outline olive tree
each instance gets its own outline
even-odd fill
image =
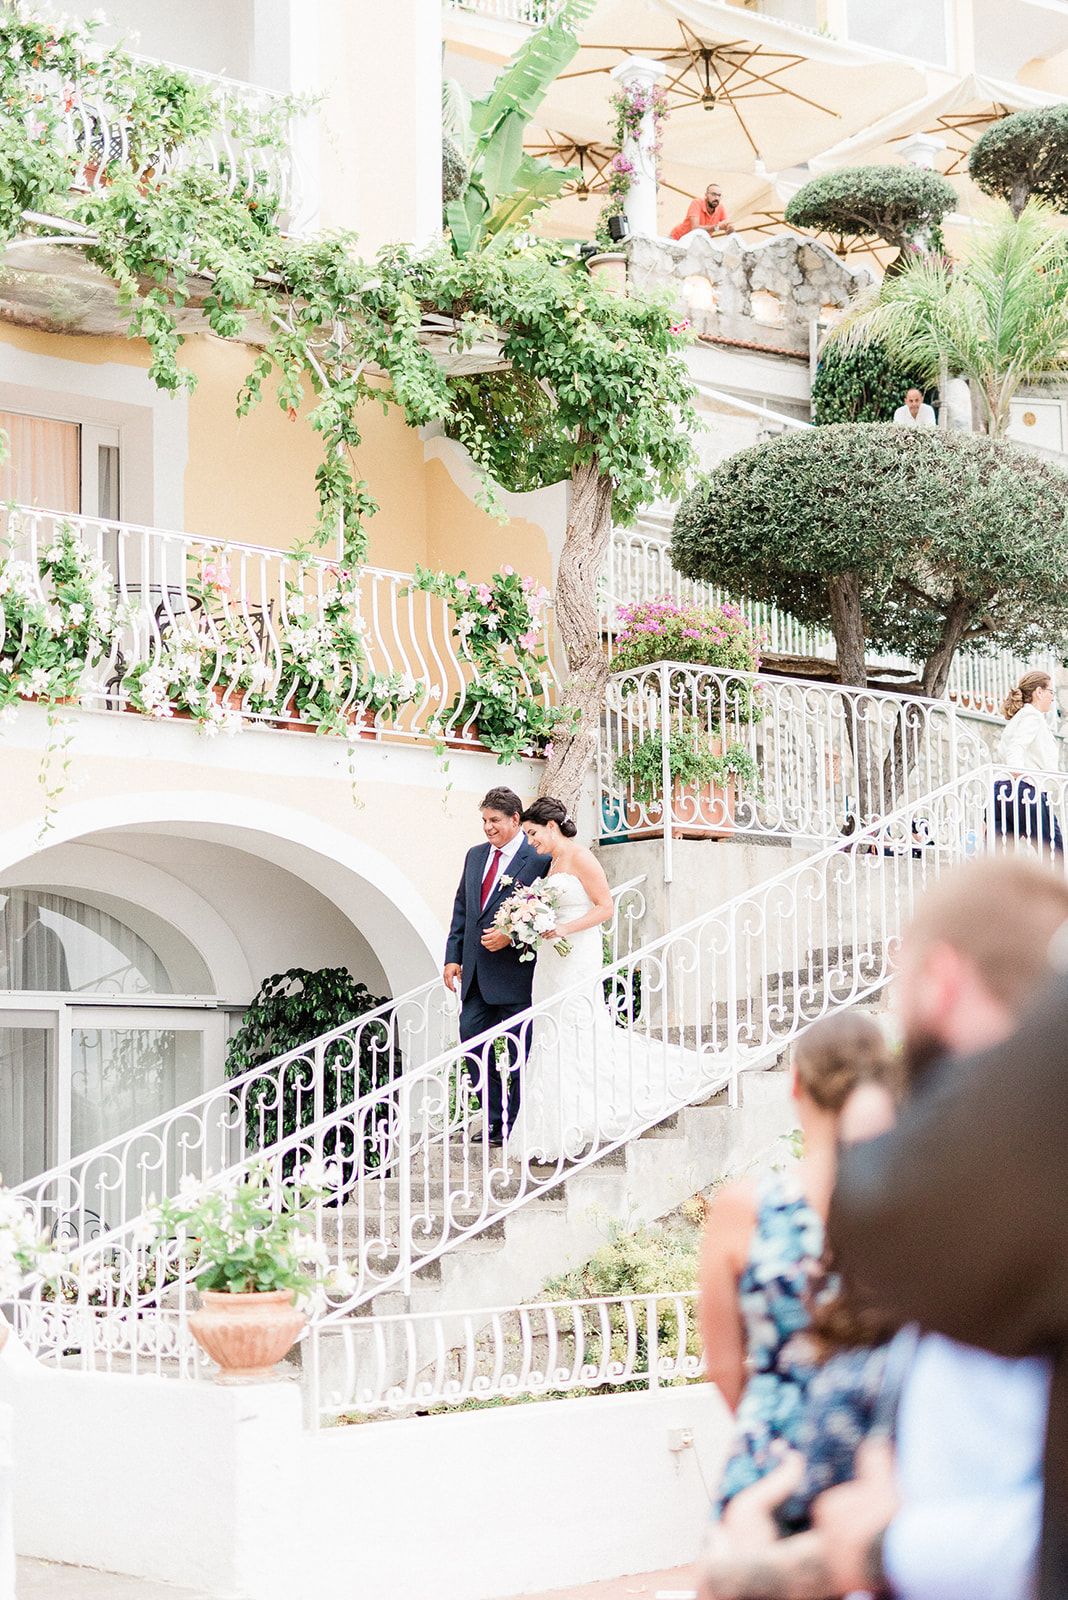
[[[898,428],[891,424],[838,424],[782,436],[727,459],[686,496],[676,516],[670,558],[679,572],[779,606],[810,625],[829,626],[836,640],[839,681],[864,686],[868,649],[900,652],[917,663],[923,693],[941,696],[955,652],[1003,645],[1023,651],[1068,635],[1068,474],[1043,458],[984,436]]]
[[[957,194],[949,181],[936,172],[900,165],[877,165],[841,169],[821,175],[804,185],[791,197],[785,212],[786,223],[849,237],[875,236],[902,251],[940,225],[943,216],[957,205]]]
[[[973,145],[969,158],[969,173],[974,182],[987,194],[1007,201],[1015,217],[1019,218],[1030,199],[1039,199],[1060,212],[1068,212],[1068,104],[1058,104],[1036,109],[1017,112],[991,125]]]

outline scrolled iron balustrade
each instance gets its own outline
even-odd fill
[[[1047,796],[1048,815],[1022,801],[1007,820],[995,789],[1018,778],[988,764],[906,804],[852,837],[829,846],[667,935],[645,944],[604,970],[615,992],[641,995],[640,1011],[625,1000],[607,1030],[586,1024],[594,998],[582,984],[512,1020],[533,1042],[527,1073],[535,1054],[560,1090],[561,1148],[548,1158],[517,1134],[492,1145],[482,1109],[466,1081],[465,1057],[485,1071],[496,1070],[499,1030],[447,1050],[270,1146],[265,1155],[280,1182],[298,1175],[342,1135],[354,1154],[338,1202],[315,1208],[314,1234],[333,1264],[352,1279],[315,1312],[322,1331],[341,1324],[387,1289],[409,1290],[420,1270],[673,1114],[724,1092],[736,1103],[744,1073],[769,1067],[812,1021],[879,992],[892,976],[894,951],[919,895],[944,872],[981,851],[1021,847],[1049,855],[1047,822],[1068,828],[1067,778],[1039,773],[1030,781]],[[82,1248],[87,1287],[80,1295],[85,1365],[109,1363],[105,1322],[116,1315],[135,1344],[140,1319],[150,1323],[158,1309],[183,1313],[192,1292],[188,1275],[155,1245],[142,1245],[135,1222]],[[576,1026],[584,1046],[612,1070],[599,1076],[592,1119],[582,1119],[583,1148],[566,1149]],[[28,1327],[42,1329],[36,1290],[18,1308]],[[239,1161],[211,1182],[239,1181],[246,1166]],[[371,1131],[379,1141],[372,1158],[366,1152]],[[172,1363],[183,1371],[187,1358],[179,1351]],[[319,1058],[321,1040],[302,1052]]]

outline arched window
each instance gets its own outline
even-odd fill
[[[128,996],[173,993],[175,988],[161,959],[143,938],[114,915],[60,893],[31,889],[0,890],[0,989]]]

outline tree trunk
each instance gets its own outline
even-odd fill
[[[1009,201],[1014,219],[1018,220],[1029,200],[1029,187],[1026,175],[1018,174],[1013,180],[1010,192]]]
[[[569,519],[559,566],[555,604],[557,630],[565,652],[569,672],[563,702],[579,714],[574,733],[555,735],[553,755],[547,762],[539,793],[558,797],[572,813],[577,808],[588,771],[596,751],[598,729],[609,668],[599,626],[598,590],[612,527],[612,483],[592,462],[577,467],[572,471]]]
[[[827,580],[832,630],[835,640],[839,683],[863,688],[867,686],[864,625],[860,599],[860,581],[855,573],[846,573]],[[862,702],[857,702],[855,715],[846,715],[846,729],[853,755],[857,781],[859,822],[863,825],[882,811],[882,786],[877,744],[872,741]]]
[[[860,597],[860,582],[856,573],[846,573],[827,580],[832,630],[835,640],[839,679],[842,683],[865,687],[867,683],[864,628]]]
[[[925,662],[921,676],[922,692],[930,698],[940,698],[944,694],[952,661],[969,623],[972,606],[969,600],[958,597],[948,611],[939,643]]]

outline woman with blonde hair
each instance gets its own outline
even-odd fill
[[[720,1486],[720,1508],[772,1469],[783,1447],[797,1445],[807,1388],[817,1366],[816,1351],[806,1333],[825,1289],[824,1224],[835,1177],[841,1113],[848,1099],[856,1116],[861,1085],[868,1085],[865,1131],[850,1128],[849,1137],[867,1137],[892,1123],[897,1069],[876,1021],[857,1012],[842,1012],[815,1023],[793,1047],[793,1092],[804,1141],[804,1157],[790,1172],[772,1170],[758,1179],[729,1182],[718,1193],[710,1209],[700,1265],[700,1325],[708,1374],[735,1415],[735,1436]]]
[[[1051,675],[1040,670],[1025,674],[1006,698],[1002,709],[1007,721],[997,748],[998,763],[1010,769],[1012,776],[998,778],[995,784],[994,833],[1015,838],[1043,850],[1052,847],[1054,854],[1063,855],[1063,839],[1059,823],[1052,813],[1048,792],[1035,775],[1059,771],[1059,750],[1047,717],[1055,699]]]

